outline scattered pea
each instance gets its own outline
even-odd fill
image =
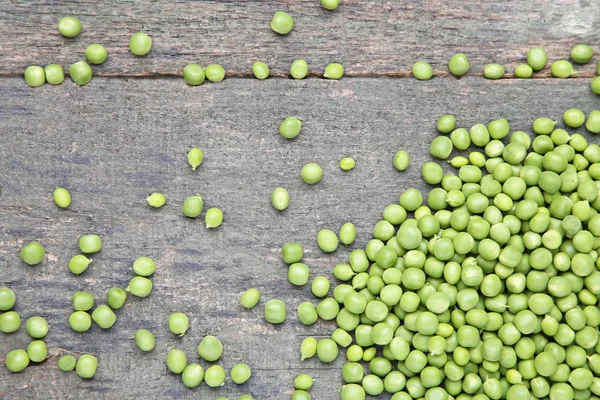
[[[591,81],[590,86],[592,90],[595,94],[600,94],[600,77],[596,77]]]
[[[470,63],[468,59],[465,54],[461,53],[455,53],[451,58],[448,65],[449,70],[451,74],[457,77],[461,77],[467,73],[470,67]]]
[[[213,207],[213,208],[208,209],[205,216],[205,222],[206,228],[211,229],[219,227],[222,224],[224,216],[222,210],[218,208]]]
[[[314,380],[310,375],[306,374],[302,374],[295,377],[294,382],[294,388],[300,390],[308,390],[312,387]]]
[[[129,284],[125,291],[130,293],[138,297],[147,297],[151,293],[153,286],[152,281],[144,277],[136,276],[130,280]]]
[[[48,332],[49,328],[49,324],[43,317],[37,316],[33,316],[28,319],[26,323],[26,331],[32,338],[36,339],[40,339],[46,336]]]
[[[91,293],[82,291],[78,291],[73,293],[72,299],[73,309],[76,311],[87,311],[93,308],[95,301],[94,297]]]
[[[120,309],[125,303],[127,295],[126,291],[117,287],[113,287],[108,290],[107,295],[107,305],[113,309],[113,310]]]
[[[43,246],[39,242],[35,241],[32,241],[23,246],[20,252],[20,257],[22,261],[29,265],[35,265],[40,263],[43,259],[45,255],[45,250]]]
[[[222,386],[225,382],[226,376],[225,370],[219,365],[214,365],[209,367],[205,372],[204,380],[208,386],[213,388]]]
[[[100,251],[102,247],[102,243],[101,239],[98,235],[94,234],[87,234],[89,235],[84,235],[79,238],[79,244],[80,250],[84,253],[88,254],[95,253]]]
[[[82,311],[74,311],[69,317],[69,324],[72,329],[77,332],[84,332],[90,329],[92,323],[92,319],[90,315],[86,312]]]
[[[135,341],[136,345],[141,351],[148,352],[154,349],[156,344],[156,340],[154,334],[150,331],[146,329],[141,329],[136,331],[135,337]]]
[[[195,171],[197,167],[201,165],[203,161],[204,155],[202,150],[198,148],[193,148],[188,151],[187,156],[187,160],[193,171]]]
[[[199,356],[205,360],[210,362],[214,362],[218,360],[221,356],[223,352],[223,346],[220,340],[216,337],[211,335],[206,335],[201,341],[198,346],[197,351]]]
[[[432,78],[433,74],[433,70],[431,66],[428,62],[424,61],[418,61],[413,64],[412,69],[412,73],[415,78],[419,80],[428,80]]]
[[[250,288],[245,291],[242,295],[240,299],[240,304],[247,309],[250,309],[256,306],[260,299],[260,293],[258,289],[254,288]]]
[[[197,86],[203,84],[205,81],[206,77],[204,69],[198,64],[193,63],[186,66],[183,71],[183,78],[186,83],[191,86]]]
[[[40,87],[46,82],[45,69],[39,66],[30,66],[25,69],[24,74],[24,78],[26,83],[31,87]]]
[[[209,64],[205,69],[205,73],[206,79],[207,79],[212,82],[218,82],[222,81],[225,77],[225,71],[223,67],[221,65],[217,64]]]
[[[307,163],[301,168],[300,176],[304,183],[309,184],[315,184],[321,181],[323,175],[323,171],[321,167],[316,163]]]
[[[182,207],[182,211],[185,216],[189,218],[194,218],[198,217],[201,213],[203,209],[203,198],[199,195],[188,196],[184,202]]]
[[[26,351],[22,349],[16,349],[11,351],[6,355],[5,362],[7,369],[13,372],[20,372],[28,366],[30,361],[28,355]]]
[[[10,289],[6,287],[2,287],[1,289],[0,287],[0,311],[8,311],[12,309],[16,302],[16,296],[14,292]]]
[[[265,305],[264,312],[266,321],[272,324],[279,324],[284,322],[286,318],[286,308],[285,304],[280,300],[273,299],[268,301]]]
[[[566,125],[573,128],[577,128],[581,126],[585,123],[586,117],[584,112],[578,109],[573,108],[565,111],[563,115],[563,119]]]
[[[151,207],[159,208],[165,205],[166,201],[165,197],[162,193],[158,193],[156,192],[151,194],[146,198],[146,199],[148,203]]]
[[[574,74],[573,68],[570,62],[566,60],[559,60],[551,63],[551,72],[553,77],[558,78],[567,78]]]
[[[288,139],[292,139],[298,136],[301,130],[301,122],[298,118],[294,117],[287,117],[281,124],[279,128],[280,135]]]
[[[182,381],[185,386],[189,388],[193,388],[199,386],[202,382],[204,378],[205,373],[203,368],[199,364],[193,363],[186,366],[182,373]]]
[[[74,83],[78,85],[83,86],[90,82],[92,75],[92,70],[90,66],[84,61],[78,61],[78,62],[71,64],[69,68],[69,74]]]
[[[515,69],[515,76],[518,78],[525,79],[530,78],[533,74],[533,69],[530,65],[526,64],[519,64]]]
[[[105,62],[108,56],[107,50],[103,45],[99,44],[90,44],[86,49],[85,54],[88,61],[92,64],[97,64],[95,65],[101,64]]]
[[[344,158],[340,160],[339,165],[342,170],[347,171],[354,169],[355,165],[355,160],[351,158]]]
[[[325,252],[330,253],[336,250],[338,246],[339,242],[336,234],[332,231],[328,229],[323,229],[318,232],[317,239],[317,243],[320,249]]]
[[[146,33],[142,32],[137,32],[130,37],[129,46],[130,51],[135,55],[139,56],[143,56],[149,53],[152,47],[152,41],[150,37]]]
[[[0,332],[7,333],[11,333],[16,331],[20,328],[21,324],[21,320],[20,315],[13,311],[8,311],[0,314]]]
[[[283,211],[289,207],[290,200],[290,196],[287,190],[282,187],[277,187],[273,192],[271,198],[271,203],[274,208],[279,211]]]
[[[112,310],[106,305],[99,305],[92,313],[92,319],[100,328],[104,329],[108,329],[113,326],[116,321],[116,316]]]
[[[174,312],[169,318],[168,322],[169,328],[171,332],[177,335],[182,336],[186,333],[189,328],[189,320],[187,316],[183,313],[179,312]]]
[[[49,64],[44,68],[46,80],[49,84],[56,85],[63,83],[64,79],[64,72],[61,66],[57,64]]]
[[[41,340],[35,340],[30,342],[27,348],[27,354],[30,361],[35,362],[41,362],[45,360],[48,356],[48,352],[47,347],[45,342]]]
[[[571,50],[571,58],[575,63],[580,64],[584,64],[588,62],[593,58],[594,52],[592,48],[588,45],[584,44],[576,44]]]
[[[401,150],[394,154],[393,163],[394,167],[399,171],[403,171],[407,169],[409,167],[410,163],[410,158],[408,153],[404,150]]]
[[[308,359],[313,357],[316,353],[317,345],[317,340],[312,337],[308,337],[304,339],[303,340],[300,347],[301,359],[302,360]]]
[[[494,63],[489,63],[491,64],[487,64],[484,68],[484,77],[488,79],[499,79],[503,77],[505,71],[504,67],[500,64]]]
[[[53,199],[56,205],[62,208],[66,208],[70,206],[71,202],[71,196],[67,189],[63,188],[56,188],[53,193]]]
[[[282,11],[277,11],[273,16],[270,25],[271,29],[275,32],[281,35],[286,35],[290,33],[293,28],[294,24],[293,18],[287,13]]]
[[[339,5],[340,1],[338,0],[320,0],[320,3],[322,7],[326,9],[331,11],[337,9],[337,8]]]
[[[175,374],[179,374],[183,372],[186,367],[187,363],[187,359],[185,354],[183,351],[176,349],[171,349],[167,355],[166,359],[166,363],[169,370]]]
[[[65,16],[60,19],[58,23],[58,31],[64,36],[70,38],[76,37],[82,30],[82,25],[80,21],[76,18],[71,16]]]
[[[308,74],[308,65],[306,61],[302,59],[298,59],[300,60],[296,60],[291,64],[290,71],[290,75],[295,79],[304,79]]]
[[[533,47],[528,51],[527,58],[527,62],[535,72],[541,70],[545,67],[547,60],[547,56],[546,52],[543,48],[539,47]]]
[[[250,367],[246,364],[240,363],[242,364],[237,364],[231,369],[230,374],[232,381],[237,384],[240,385],[244,383],[250,379],[251,375],[251,371]]]
[[[253,75],[258,79],[261,80],[267,79],[269,76],[269,68],[267,64],[263,62],[258,61],[253,63],[252,68]]]
[[[66,372],[72,371],[75,369],[76,363],[76,359],[73,355],[68,354],[61,356],[58,360],[58,367],[61,371]]]
[[[343,224],[339,232],[339,241],[343,244],[347,246],[351,244],[355,241],[357,235],[356,230],[356,228],[354,224],[350,222],[346,222],[348,223]]]
[[[326,66],[325,71],[323,77],[328,79],[337,80],[341,79],[344,74],[344,68],[342,64],[338,63],[331,63]]]

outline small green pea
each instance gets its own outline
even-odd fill
[[[93,308],[95,301],[94,297],[91,293],[82,291],[78,291],[73,293],[72,299],[73,309],[76,311],[87,311]]]
[[[301,261],[303,256],[304,250],[302,246],[298,243],[294,242],[287,242],[281,249],[281,256],[284,262],[288,264],[292,264]]]
[[[68,354],[61,356],[58,360],[58,368],[62,371],[66,372],[74,370],[76,365],[76,358],[72,355]]]
[[[595,134],[600,133],[600,111],[598,110],[592,110],[587,117],[585,126],[588,131]],[[592,148],[594,147],[590,147],[588,149]]]
[[[68,208],[71,203],[71,196],[67,189],[58,187],[54,190],[53,195],[53,199],[56,205],[62,208]]]
[[[92,319],[90,315],[86,312],[82,311],[74,311],[69,317],[69,324],[72,329],[77,332],[84,332],[90,329],[92,323]]]
[[[2,287],[1,289],[0,287],[0,311],[8,311],[12,309],[16,302],[16,296],[14,292],[10,289],[6,287]]]
[[[37,316],[33,316],[28,319],[26,323],[26,331],[32,338],[36,339],[40,339],[46,336],[48,332],[49,328],[49,324],[43,317]]]
[[[199,195],[195,195],[187,197],[182,206],[182,211],[185,216],[189,218],[194,218],[198,217],[201,213],[203,209],[203,198]]]
[[[92,355],[88,354],[83,354],[78,360],[76,366],[76,372],[80,377],[89,379],[95,375],[97,368],[98,362],[96,358]]]
[[[22,349],[16,349],[11,351],[6,355],[5,362],[7,369],[11,371],[16,373],[21,371],[25,369],[29,364],[30,360],[26,351]]]
[[[269,323],[274,324],[279,324],[284,322],[286,318],[286,308],[285,304],[280,300],[273,299],[268,301],[265,305],[264,312],[265,318]]]
[[[317,356],[322,362],[327,363],[334,361],[338,357],[339,351],[337,343],[331,339],[326,338],[318,341],[316,350]]]
[[[154,334],[150,331],[146,329],[141,329],[136,331],[135,337],[135,341],[136,345],[141,351],[148,352],[154,349],[156,344],[156,340]]]
[[[46,80],[49,84],[56,85],[63,83],[64,79],[64,72],[61,66],[57,64],[49,64],[44,68]]]
[[[39,66],[30,66],[25,69],[24,74],[24,78],[27,84],[31,87],[38,87],[43,85],[46,82],[45,69]]]
[[[300,347],[301,359],[302,360],[309,359],[307,358],[312,358],[316,353],[317,344],[317,340],[312,337],[308,337],[304,339],[303,340]]]
[[[330,282],[328,278],[324,276],[316,276],[313,280],[311,287],[312,293],[317,297],[322,297],[320,298],[326,297],[330,289]]]
[[[258,61],[253,63],[252,68],[253,75],[258,79],[261,80],[267,79],[269,76],[269,68],[267,64],[263,62]]]
[[[299,286],[305,285],[307,283],[309,276],[309,268],[306,264],[300,263],[294,263],[289,266],[288,273],[288,280],[293,284]]]
[[[152,275],[156,269],[156,265],[154,261],[148,257],[138,257],[133,264],[133,269],[137,276],[144,276],[146,277]]]
[[[314,380],[310,375],[306,374],[302,374],[295,377],[294,382],[294,388],[300,390],[308,390],[312,387]]]
[[[84,272],[88,267],[92,260],[82,255],[77,255],[73,257],[72,257],[70,261],[69,262],[69,270],[74,274],[78,275]]]
[[[103,45],[99,44],[90,44],[86,49],[85,54],[88,61],[92,64],[97,64],[95,65],[101,64],[105,62],[108,56],[107,50]]]
[[[31,362],[41,362],[48,357],[48,353],[47,346],[45,342],[41,340],[35,340],[30,342],[27,348],[27,354]]]
[[[204,378],[205,373],[203,368],[199,364],[193,363],[186,366],[182,373],[182,381],[185,386],[189,388],[193,388],[199,386],[202,382]]]
[[[309,325],[314,324],[318,319],[318,315],[315,306],[310,302],[306,301],[301,303],[300,304],[297,309],[298,320],[305,325]]]
[[[337,249],[339,242],[336,234],[332,231],[328,229],[323,229],[318,232],[317,239],[317,243],[320,249],[325,252],[329,253],[334,251]]]
[[[240,298],[240,304],[244,307],[248,309],[250,309],[256,306],[260,299],[260,293],[258,289],[254,288],[250,288],[245,291]]]
[[[394,167],[399,171],[403,171],[405,170],[409,167],[410,163],[410,157],[408,153],[404,150],[401,150],[394,154],[393,163]]]
[[[146,199],[148,203],[151,207],[159,208],[165,205],[166,201],[165,197],[162,193],[158,193],[156,192],[151,194],[146,198]]]
[[[302,126],[301,122],[298,118],[294,117],[287,117],[281,124],[279,128],[280,135],[288,139],[292,139],[298,136],[301,130],[301,126]]]
[[[90,66],[84,61],[78,61],[78,62],[71,64],[69,70],[69,74],[74,83],[81,86],[85,85],[89,83],[92,77],[92,70]]]
[[[199,356],[205,360],[210,362],[214,362],[218,360],[221,356],[223,352],[223,346],[220,340],[216,336],[206,335],[201,341],[198,346],[197,351]]]
[[[590,86],[590,87],[595,94],[600,94],[600,77],[596,77],[591,81]]]
[[[449,70],[451,74],[457,77],[461,77],[467,73],[470,67],[470,63],[468,59],[465,54],[461,53],[455,53],[451,58],[448,65]]]
[[[451,139],[446,136],[438,136],[431,142],[429,150],[431,155],[435,157],[440,159],[444,159],[448,158],[451,153],[453,149],[453,145]]]
[[[166,359],[166,363],[169,370],[174,373],[179,374],[183,372],[186,367],[187,363],[187,359],[185,354],[183,351],[176,349],[171,349],[167,355]]]
[[[306,61],[302,59],[298,59],[300,60],[296,60],[291,64],[290,71],[290,75],[295,79],[304,79],[308,74],[308,69],[309,69],[308,65]]]
[[[487,64],[484,68],[484,77],[488,79],[499,79],[503,77],[505,72],[505,68],[501,64],[493,63],[489,63],[491,64]]]
[[[99,305],[92,313],[92,319],[100,328],[104,329],[108,329],[114,325],[116,321],[116,316],[112,310],[106,305]]]
[[[432,78],[433,74],[433,70],[431,66],[428,62],[424,61],[418,61],[413,64],[412,69],[412,73],[415,78],[419,80],[428,80]]]
[[[35,265],[40,263],[43,259],[45,255],[45,250],[43,246],[39,242],[35,241],[32,241],[23,246],[20,252],[20,259],[29,265]]]
[[[344,74],[344,68],[342,64],[338,63],[331,63],[326,66],[325,71],[323,77],[328,79],[337,80],[341,79]]]
[[[126,291],[117,287],[113,287],[108,290],[107,295],[107,302],[108,306],[115,310],[122,308],[125,303],[127,295]]]
[[[526,79],[531,77],[533,73],[533,70],[531,66],[527,64],[519,64],[515,69],[515,76],[518,78]]]
[[[316,163],[307,163],[301,168],[300,176],[304,183],[309,184],[316,184],[321,180],[323,175],[323,171],[321,167]]]
[[[218,208],[213,207],[213,208],[208,209],[205,216],[205,222],[206,228],[210,229],[219,227],[222,224],[224,216],[222,210]]]
[[[138,297],[147,297],[151,293],[153,286],[152,281],[144,277],[136,276],[130,280],[128,287],[124,290]]]
[[[12,311],[8,311],[0,314],[0,332],[7,333],[11,333],[16,331],[20,328],[21,324],[21,318],[16,312]]]
[[[580,64],[584,64],[590,61],[594,55],[594,51],[589,45],[583,44],[576,44],[571,50],[571,58],[575,63]]]
[[[534,120],[533,125],[533,130],[536,134],[541,135],[550,135],[554,129],[555,123],[557,122],[545,117],[541,117]]]
[[[205,69],[205,73],[206,79],[207,79],[212,82],[218,82],[222,81],[225,77],[225,71],[223,67],[221,65],[217,64],[209,64]]]
[[[79,246],[81,251],[88,254],[95,253],[100,251],[102,247],[102,240],[98,235],[94,234],[87,234],[89,235],[84,235],[79,238]]]
[[[222,386],[225,382],[226,376],[225,370],[219,365],[214,365],[209,367],[205,372],[204,380],[208,386],[213,388]]]
[[[281,35],[286,35],[292,31],[294,24],[293,18],[287,13],[282,11],[277,11],[273,16],[270,25],[271,29],[275,32]]]
[[[585,123],[586,117],[584,111],[577,109],[573,108],[565,111],[563,115],[563,119],[566,125],[573,128],[577,128],[581,126]]]
[[[342,170],[347,171],[354,169],[355,165],[355,160],[351,158],[344,158],[340,160],[339,165]]]
[[[193,171],[195,171],[197,167],[201,165],[203,161],[204,156],[202,150],[198,148],[193,148],[188,151],[187,156],[187,160]]]
[[[553,77],[558,78],[567,78],[574,74],[575,70],[574,72],[572,65],[569,61],[565,60],[559,60],[551,63],[551,72]]]
[[[152,47],[152,41],[150,37],[145,33],[141,32],[137,32],[130,37],[129,46],[130,51],[135,55],[139,56],[143,56],[149,53]]]
[[[236,365],[230,370],[230,375],[233,382],[239,385],[244,383],[250,379],[251,375],[251,371],[250,367],[246,364],[241,363]]]
[[[290,196],[288,192],[285,188],[279,187],[273,191],[271,198],[271,203],[274,208],[279,211],[283,211],[289,207],[290,201]]]
[[[64,36],[70,38],[76,37],[82,30],[82,25],[80,21],[76,18],[71,16],[65,16],[60,19],[58,23],[58,31]]]
[[[527,62],[531,67],[534,71],[538,71],[544,68],[546,64],[547,60],[547,56],[546,52],[543,48],[539,47],[533,47],[528,51],[527,58]]]
[[[198,64],[193,63],[186,66],[183,71],[183,78],[186,83],[191,86],[196,86],[200,85],[204,83],[206,78],[204,69]]]
[[[182,336],[186,333],[189,328],[189,320],[186,314],[179,312],[171,314],[168,321],[169,328],[171,332],[177,335]]]
[[[320,0],[320,3],[322,7],[326,9],[331,11],[337,9],[337,8],[339,5],[340,1],[338,0]]]
[[[347,246],[351,244],[355,241],[357,235],[356,228],[354,224],[350,222],[346,222],[340,229],[339,234],[339,239],[341,243]]]

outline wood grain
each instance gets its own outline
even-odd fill
[[[196,62],[201,64],[220,63],[233,75],[250,74],[252,62],[259,60],[267,62],[274,74],[286,74],[293,60],[303,58],[309,62],[311,72],[319,76],[327,64],[334,61],[343,63],[349,76],[382,75],[406,76],[415,60],[426,59],[441,73],[447,70],[447,60],[456,52],[465,52],[472,61],[471,73],[482,73],[485,63],[496,62],[504,64],[509,72],[524,61],[527,50],[535,45],[547,48],[550,61],[568,58],[571,46],[581,42],[588,43],[598,50],[600,15],[600,3],[596,1],[560,0],[549,2],[545,0],[466,1],[446,2],[435,0],[391,1],[343,0],[338,10],[332,12],[322,9],[317,0],[249,1],[156,1],[150,0],[101,2],[88,0],[76,1],[31,1],[5,0],[0,3],[0,75],[20,75],[28,65],[62,64],[67,70],[71,63],[84,59],[85,48],[92,43],[103,43],[109,51],[109,61],[93,70],[98,74],[126,75],[147,74],[154,75],[179,74],[188,63]],[[128,50],[129,35],[141,30],[153,37],[153,49],[147,57],[134,57]],[[270,30],[269,23],[274,11],[286,10],[295,18],[295,28],[289,36],[278,36]],[[75,15],[84,25],[83,33],[73,39],[61,37],[56,28],[58,20],[64,15]],[[596,73],[595,62],[577,68],[585,77]]]
[[[308,328],[299,323],[294,312],[301,301],[317,302],[308,287],[296,288],[287,282],[285,266],[277,254],[286,241],[297,240],[306,247],[305,261],[311,268],[311,276],[331,276],[332,266],[345,261],[351,250],[365,245],[382,210],[410,186],[427,192],[431,188],[420,179],[420,164],[431,159],[427,153],[428,143],[436,136],[435,121],[440,114],[454,113],[463,127],[505,116],[513,128],[529,131],[534,118],[544,115],[560,121],[563,110],[575,106],[588,112],[600,105],[584,80],[490,81],[474,77],[457,80],[348,79],[335,82],[312,79],[301,81],[227,79],[221,83],[189,88],[181,80],[123,79],[94,79],[86,88],[69,83],[30,89],[19,79],[0,79],[0,281],[14,290],[19,298],[15,309],[25,319],[36,314],[46,317],[52,326],[46,340],[53,356],[46,362],[12,375],[3,365],[4,354],[30,342],[23,328],[14,334],[0,336],[0,399],[61,398],[197,398],[208,399],[252,393],[256,399],[289,399],[294,376],[307,371],[317,379],[312,392],[314,399],[337,399],[343,355],[329,366],[316,360],[300,361],[298,351],[301,340],[310,335],[321,337],[332,333],[333,324],[322,322]],[[131,262],[142,254],[154,258],[158,265],[153,293],[146,299],[129,298],[114,327],[104,331],[95,326],[83,335],[71,331],[67,324],[73,291],[89,290],[101,305],[110,286],[125,287],[132,276]],[[255,372],[250,382],[238,387],[228,381],[223,388],[189,390],[163,366],[165,354],[171,346],[186,350],[190,361],[198,361],[194,348],[205,334],[218,335],[226,348],[221,363],[227,370],[240,361],[248,363]],[[179,209],[184,198],[197,192],[203,196],[206,207],[218,206],[225,211],[225,223],[218,229],[209,232],[198,220],[186,219]],[[319,251],[314,240],[319,228],[337,229],[346,221],[355,222],[359,233],[357,243],[327,256]],[[100,233],[105,243],[86,273],[78,277],[70,274],[66,263],[78,252],[77,238],[86,233]],[[56,368],[58,354],[92,352],[100,358],[96,378],[86,381]],[[262,305],[272,297],[286,301],[289,319],[277,328],[263,322]],[[22,244],[37,239],[46,247],[47,259],[35,268],[24,265],[18,257]],[[183,338],[174,337],[166,328],[169,314],[178,310],[190,315],[191,329]],[[297,175],[302,165],[313,160],[324,166],[324,180],[315,186],[304,185]],[[291,114],[304,120],[302,134],[290,142],[278,134],[279,123]],[[157,349],[144,355],[133,344],[134,332],[145,327],[157,334]],[[269,205],[271,191],[279,185],[288,188],[292,198],[291,208],[281,214]],[[238,303],[240,294],[251,285],[260,288],[263,297],[257,309],[244,311]],[[67,211],[56,208],[50,194],[57,185],[70,189],[74,202]],[[195,173],[186,165],[185,154],[192,145],[203,148],[206,160]],[[392,167],[391,158],[398,149],[406,149],[412,157],[411,167],[401,174]],[[144,199],[152,191],[164,192],[168,200],[164,209],[150,209]],[[351,172],[342,172],[336,163],[345,156],[355,157],[358,166]]]

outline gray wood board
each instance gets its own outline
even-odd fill
[[[589,112],[600,104],[584,80],[488,81],[476,77],[418,82],[412,79],[362,78],[329,81],[310,79],[301,81],[233,79],[191,88],[178,79],[95,79],[83,88],[70,83],[31,89],[19,79],[0,79],[0,283],[14,289],[19,299],[15,309],[25,319],[36,314],[47,318],[52,327],[46,339],[52,356],[45,364],[32,366],[15,375],[3,367],[3,357],[13,348],[24,348],[30,340],[23,329],[0,338],[0,398],[213,398],[251,393],[258,399],[289,399],[294,376],[306,371],[317,378],[312,393],[314,399],[336,399],[344,356],[327,366],[315,359],[300,362],[298,348],[305,336],[323,337],[331,333],[335,325],[321,321],[310,327],[299,324],[294,311],[301,301],[317,302],[308,285],[298,289],[287,282],[286,267],[279,257],[279,249],[286,241],[298,241],[306,247],[305,261],[311,268],[311,276],[330,276],[333,265],[346,261],[350,251],[365,245],[383,209],[409,187],[430,190],[420,177],[420,165],[430,159],[427,146],[436,135],[435,120],[440,114],[453,113],[463,127],[505,116],[514,129],[529,131],[534,117],[545,116],[561,121],[563,110],[575,106]],[[133,276],[132,261],[140,255],[154,258],[158,265],[152,294],[146,299],[129,298],[114,327],[105,331],[94,325],[88,333],[77,334],[68,327],[72,292],[87,289],[103,304],[108,287],[124,287]],[[247,362],[255,372],[248,384],[238,387],[228,381],[221,389],[185,389],[179,377],[167,372],[163,357],[172,346],[186,350],[189,361],[198,361],[195,346],[206,333],[219,336],[226,347],[221,363],[228,371],[237,362]],[[200,221],[185,218],[180,211],[183,199],[198,192],[205,198],[205,208],[217,206],[224,210],[225,222],[219,229],[208,231]],[[319,228],[336,229],[349,220],[358,227],[357,243],[328,255],[318,250],[315,238]],[[78,251],[78,236],[89,233],[101,234],[105,245],[82,277],[69,273],[67,263]],[[84,380],[56,368],[57,355],[67,352],[98,354],[99,366],[95,379]],[[264,322],[262,311],[265,301],[276,298],[286,301],[289,319],[279,327]],[[31,268],[19,260],[19,249],[29,240],[39,240],[48,252],[43,264]],[[191,330],[181,339],[166,329],[169,314],[179,310],[191,316]],[[313,161],[322,164],[325,178],[317,185],[307,186],[297,176],[302,164]],[[302,134],[291,142],[278,135],[279,122],[291,114],[303,119]],[[136,348],[133,339],[136,329],[150,328],[157,336],[157,349],[144,355]],[[293,199],[288,210],[279,214],[270,205],[270,194],[277,185],[287,187]],[[259,307],[247,312],[238,304],[241,293],[253,285],[263,292]],[[57,185],[69,188],[74,200],[68,211],[56,208],[50,194]],[[194,173],[186,163],[186,151],[194,145],[204,149],[205,161]],[[413,159],[410,168],[402,174],[394,169],[391,160],[397,150],[406,149]],[[150,209],[144,198],[153,191],[163,192],[169,200],[163,209]],[[341,172],[337,161],[349,155],[357,159],[354,171]],[[453,169],[442,162],[447,173]]]
[[[480,1],[472,0],[453,2],[434,0],[410,1],[387,1],[343,0],[338,10],[331,12],[323,9],[317,0],[287,1],[157,1],[151,0],[102,2],[87,0],[74,2],[5,0],[0,3],[0,74],[20,74],[29,65],[61,64],[67,69],[71,63],[84,59],[85,48],[92,43],[103,43],[109,51],[109,59],[104,65],[93,67],[97,74],[179,74],[188,63],[197,62],[201,64],[220,63],[231,73],[250,73],[252,62],[259,60],[267,62],[274,73],[287,73],[292,60],[305,57],[314,73],[321,73],[327,64],[335,61],[343,63],[348,73],[355,75],[406,72],[418,58],[430,61],[436,70],[445,71],[449,57],[460,50],[472,59],[472,72],[481,73],[485,64],[492,62],[504,63],[510,71],[524,61],[528,48],[543,45],[548,51],[550,61],[568,58],[571,46],[581,42],[596,46],[600,38],[600,2],[569,0],[561,1],[533,0]],[[153,49],[147,57],[134,57],[128,50],[129,35],[141,30],[153,37]],[[272,32],[269,26],[272,15],[279,10],[287,11],[294,17],[295,27],[291,34],[281,37]],[[57,31],[57,21],[64,15],[77,16],[83,24],[83,31],[76,39],[64,38]],[[577,68],[580,72],[589,75],[596,72],[595,63]]]

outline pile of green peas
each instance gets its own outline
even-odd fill
[[[437,121],[441,135],[432,142],[430,152],[435,158],[446,159],[454,152],[480,147],[453,159],[458,172],[445,174],[437,162],[427,162],[422,171],[424,180],[435,187],[426,195],[415,189],[407,189],[399,196],[399,203],[386,207],[365,248],[351,251],[347,264],[336,265],[332,273],[341,283],[334,287],[333,298],[325,297],[316,308],[308,301],[298,307],[298,320],[310,325],[319,319],[336,321],[336,328],[329,339],[304,338],[300,347],[301,360],[316,356],[325,364],[334,361],[345,347],[347,362],[341,374],[345,383],[340,392],[341,400],[358,400],[388,392],[393,400],[423,399],[500,399],[543,398],[571,400],[600,398],[600,308],[600,146],[569,130],[584,127],[592,134],[600,131],[599,113],[570,109],[563,114],[564,127],[548,117],[534,119],[531,129],[534,136],[522,131],[512,131],[506,118],[474,126],[469,130],[456,127],[456,119],[448,114]],[[282,247],[282,259],[291,266],[302,261],[303,247],[295,242]],[[318,237],[318,245],[325,253],[337,247],[335,233],[325,229]],[[305,268],[295,268],[292,284],[306,283]]]

